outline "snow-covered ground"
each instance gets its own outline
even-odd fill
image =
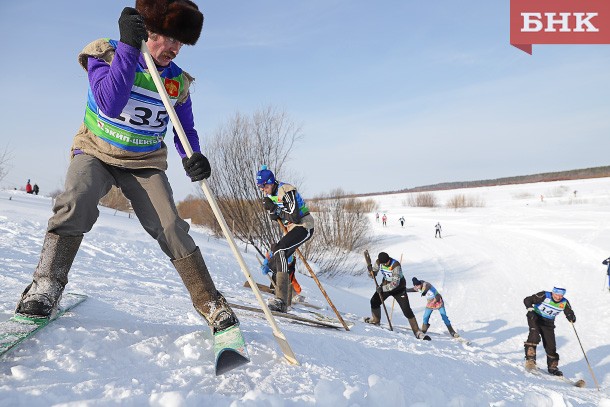
[[[378,196],[379,212],[388,214],[388,227],[384,227],[371,216],[376,245],[369,248],[374,257],[381,249],[402,262],[408,283],[413,276],[429,281],[442,291],[453,326],[472,343],[472,347],[448,338],[438,312],[431,317],[432,342],[419,341],[402,328],[409,324],[396,306],[392,320],[398,333],[357,322],[351,331],[315,328],[277,320],[302,365],[294,367],[285,362],[267,323],[258,317],[238,312],[252,362],[219,378],[214,375],[211,334],[194,311],[177,273],[137,220],[101,207],[99,222],[85,238],[71,272],[67,291],[86,293],[90,299],[0,360],[0,406],[92,405],[211,406],[532,406],[610,406],[610,295],[602,261],[610,255],[610,178],[435,192],[440,204],[461,192],[485,205],[461,210],[405,207],[406,195]],[[0,315],[9,318],[36,265],[51,208],[51,199],[15,191],[0,191]],[[561,368],[568,377],[586,379],[587,389],[576,388],[546,376],[534,377],[523,371],[523,345],[527,332],[523,298],[541,290],[550,290],[554,284],[564,285],[577,317],[575,327],[601,388],[596,389],[574,330],[563,315],[558,318],[556,332]],[[243,285],[245,279],[224,240],[215,239],[201,230],[192,231],[218,286],[229,298],[255,299]],[[369,316],[369,300],[374,291],[374,282],[364,275],[321,280],[337,308],[353,316]],[[320,305],[327,304],[311,277],[300,275],[299,279],[308,301]],[[244,256],[254,278],[265,283],[251,249]],[[412,306],[420,323],[425,301],[417,294],[409,294]],[[434,239],[434,225],[441,222],[444,238]],[[538,349],[538,365],[546,365],[541,344]],[[399,216],[407,218],[404,228],[400,228]]]

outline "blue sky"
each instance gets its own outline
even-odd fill
[[[509,45],[509,1],[474,0],[469,2],[441,1],[436,2],[335,0],[279,1],[200,1],[196,2],[205,15],[204,31],[196,47],[184,47],[176,62],[198,80],[192,94],[196,125],[203,143],[237,111],[246,115],[269,105],[285,110],[305,135],[296,149],[290,169],[304,181],[299,187],[308,197],[340,187],[349,192],[379,192],[442,182],[484,179],[607,165],[610,148],[610,47],[606,45],[535,45],[531,56]],[[0,151],[7,147],[13,155],[9,174],[0,184],[5,187],[22,187],[28,178],[39,184],[44,194],[63,185],[71,141],[83,117],[87,89],[86,74],[76,63],[76,55],[91,40],[103,37],[119,38],[117,21],[123,6],[134,4],[115,1],[56,1],[26,0],[0,3],[0,34],[3,39],[3,89],[0,104],[4,134],[0,140]],[[197,189],[184,176],[177,154],[171,149],[168,173],[177,201]]]

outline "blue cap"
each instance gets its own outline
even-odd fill
[[[256,180],[258,185],[260,186],[268,184],[274,184],[276,180],[274,175],[272,171],[267,169],[267,165],[262,165],[260,170],[257,173]]]
[[[554,287],[552,291],[553,294],[557,294],[563,296],[565,295],[566,291],[566,289],[557,287]]]

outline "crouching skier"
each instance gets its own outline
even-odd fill
[[[422,332],[426,333],[430,327],[429,320],[431,315],[434,310],[438,310],[445,324],[450,335],[455,338],[459,338],[459,334],[454,330],[446,313],[445,302],[443,298],[433,285],[428,282],[413,277],[412,282],[414,286],[413,288],[407,288],[407,292],[421,292],[421,296],[425,296],[427,301],[426,308],[424,312],[422,328]]]
[[[190,294],[194,307],[214,332],[223,331],[239,322],[222,295],[217,291],[200,251],[188,233],[189,225],[179,217],[165,171],[167,167],[167,147],[163,140],[167,130],[168,117],[140,50],[141,42],[145,41],[165,83],[171,100],[195,153],[188,159],[175,134],[174,140],[187,174],[193,182],[208,178],[211,173],[209,161],[200,151],[199,140],[194,124],[189,85],[194,79],[173,62],[183,44],[194,45],[202,29],[203,15],[195,4],[188,0],[136,0],[136,8],[126,7],[118,20],[120,40],[99,39],[86,46],[77,59],[87,73],[90,82],[84,120],[73,142],[71,161],[66,175],[65,190],[57,197],[32,282],[24,291],[16,309],[16,313],[38,317],[49,317],[56,312],[71,267],[85,233],[91,230],[99,215],[98,202],[114,186],[118,187],[130,201],[133,209],[143,227],[158,243],[161,249],[171,260]]]
[[[257,172],[256,181],[258,188],[264,193],[263,206],[272,221],[280,220],[285,225],[287,232],[277,243],[272,245],[270,259],[267,266],[276,276],[275,298],[269,301],[268,305],[271,310],[282,312],[286,312],[290,304],[289,297],[291,286],[289,263],[290,258],[298,248],[312,237],[314,232],[314,219],[301,196],[295,187],[283,182],[277,181],[273,172],[263,165],[261,170]]]

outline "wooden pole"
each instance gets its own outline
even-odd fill
[[[393,298],[391,309],[390,316],[390,321],[393,317],[393,312],[395,304],[396,301],[394,297]],[[401,253],[400,260],[401,266],[402,268],[402,260],[403,254]]]
[[[589,362],[579,337],[576,330],[573,322],[571,322],[571,324],[573,328],[577,338],[582,351],[584,356],[590,372],[593,378],[595,383],[598,390],[599,391],[600,390],[598,382]]]
[[[375,283],[376,289],[376,291],[379,296],[382,305],[384,309],[389,326],[391,331],[393,331],[393,327],[391,323],[391,320],[388,314],[388,312],[382,295],[379,289],[380,287],[373,272],[372,265],[372,264],[368,250],[365,250],[364,255],[365,255],[365,259],[367,263],[367,268],[371,276]]]
[[[340,313],[336,308],[323,287],[321,283],[314,272],[311,268],[299,249],[297,247],[296,252],[303,263],[318,286],[323,295],[332,309],[335,313],[337,317],[344,327],[346,331],[349,331],[349,327],[343,319]],[[278,223],[282,229],[285,235],[287,233],[287,229],[280,219],[277,219]]]
[[[286,359],[291,364],[300,365],[285,336],[278,326],[249,271],[241,254],[238,249],[232,234],[222,214],[214,196],[205,179],[200,184],[206,198],[218,222],[241,269],[248,281],[263,311],[265,316],[271,327],[275,338]],[[171,120],[174,128],[186,153],[188,158],[194,153],[167,93],[145,41],[142,41],[141,51],[144,57],[149,72]]]

